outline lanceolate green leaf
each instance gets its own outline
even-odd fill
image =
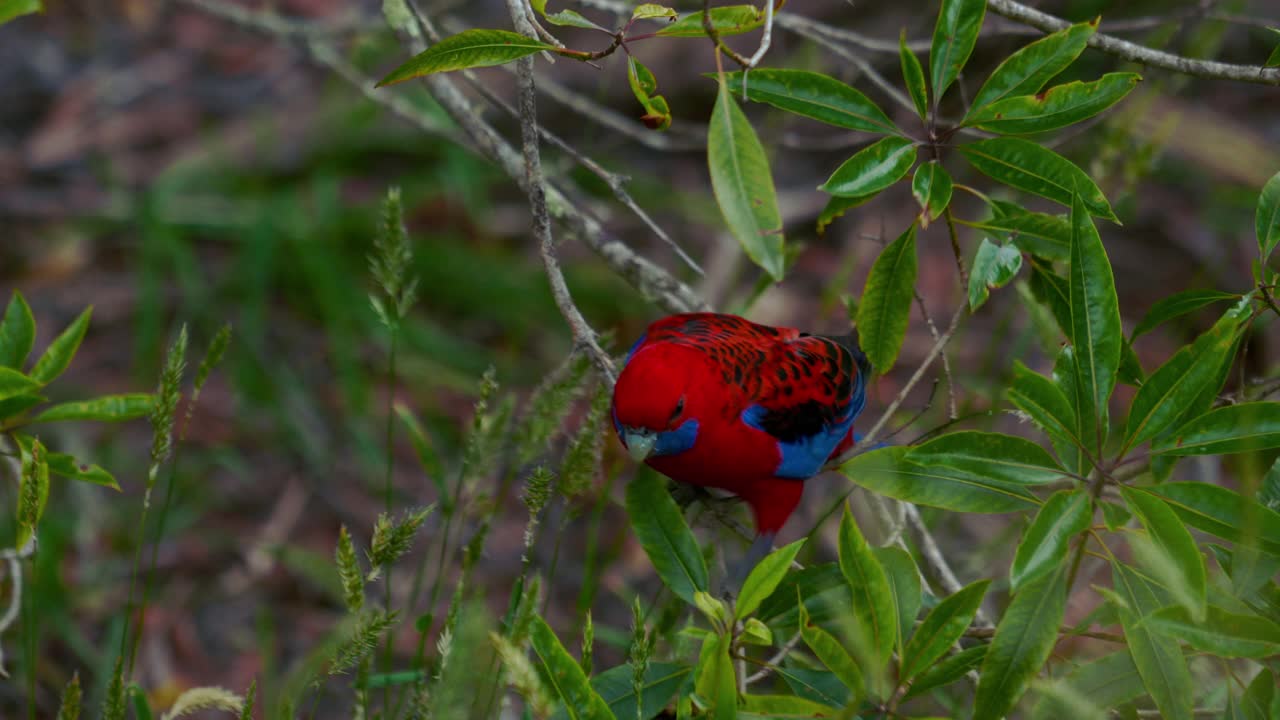
[[[1101,190],[1081,169],[1065,158],[1037,143],[1015,137],[998,137],[961,145],[957,149],[976,169],[994,179],[1010,186],[1071,207],[1073,194],[1079,194],[1084,205],[1092,215],[1115,221],[1116,217]]]
[[[1280,241],[1280,171],[1269,179],[1262,189],[1257,205],[1255,220],[1255,228],[1261,257],[1264,263]]]
[[[1204,482],[1171,482],[1152,487],[1150,491],[1162,497],[1184,522],[1202,531],[1239,543],[1257,542],[1261,549],[1273,555],[1280,556],[1280,514],[1230,489]]]
[[[469,68],[501,65],[541,51],[557,51],[556,47],[511,31],[491,29],[470,29],[442,40],[398,67],[379,81],[377,88],[432,74]]]
[[[1280,403],[1264,401],[1224,406],[1208,412],[1187,422],[1170,435],[1158,439],[1153,445],[1153,452],[1180,456],[1236,453],[1267,449],[1280,446]]]
[[[1239,330],[1244,318],[1230,312],[1211,328],[1189,345],[1182,348],[1162,366],[1152,373],[1136,394],[1129,413],[1126,432],[1126,447],[1131,447],[1154,437],[1182,419],[1196,398],[1208,392],[1217,393],[1221,379],[1220,370],[1235,348]]]
[[[1166,720],[1191,720],[1194,685],[1185,659],[1177,641],[1159,633],[1141,622],[1142,618],[1167,604],[1166,598],[1162,597],[1133,569],[1113,562],[1113,585],[1116,593],[1127,607],[1117,607],[1129,651],[1150,695]]]
[[[1070,672],[1062,681],[1073,692],[1079,696],[1087,698],[1099,708],[1112,708],[1145,694],[1143,684],[1129,651],[1125,649],[1081,665]],[[1056,704],[1042,699],[1033,710],[1030,720],[1055,720],[1065,715]]]
[[[19,16],[43,11],[41,0],[0,0],[0,24],[3,24]]]
[[[735,5],[711,8],[711,22],[721,36],[745,33],[760,27],[764,21],[764,13],[752,5]],[[703,11],[688,14],[658,31],[658,35],[666,37],[702,37],[706,35],[703,25]]]
[[[120,488],[113,476],[106,470],[95,464],[86,464],[80,462],[70,454],[55,452],[46,452],[45,457],[49,471],[53,474],[75,480],[112,488],[118,491]],[[36,438],[29,435],[17,433],[14,437],[24,455],[30,456]]]
[[[889,447],[860,454],[841,466],[841,471],[856,483],[874,492],[908,502],[961,512],[986,513],[1001,513],[1035,509],[1038,499],[1023,485],[986,478],[940,466],[925,466],[906,461],[906,447]]]
[[[35,336],[35,321],[31,310],[21,293],[15,290],[0,323],[0,368],[5,367],[20,371],[33,345]]]
[[[762,68],[750,71],[746,93],[748,98],[754,101],[766,103],[780,109],[836,126],[866,132],[900,134],[892,120],[871,100],[861,92],[830,76],[804,70]],[[735,96],[741,95],[743,72],[726,73],[726,82]]]
[[[939,466],[985,478],[1030,485],[1047,483],[1062,479],[1063,471],[1049,454],[1038,444],[1017,436],[976,431],[961,431],[943,435],[907,450],[906,460],[925,466]]]
[[[1056,439],[1073,444],[1079,444],[1075,434],[1076,422],[1074,410],[1060,388],[1047,378],[1029,369],[1019,361],[1015,361],[1013,381],[1007,392],[1010,401],[1020,410],[1026,414],[1047,433]]]
[[[930,667],[946,653],[960,638],[972,623],[991,581],[981,580],[965,587],[943,600],[928,614],[903,651],[903,660],[901,680],[909,680]]]
[[[1016,593],[1028,583],[1036,580],[1059,567],[1065,559],[1071,539],[1089,527],[1092,516],[1092,509],[1088,493],[1083,488],[1071,491],[1060,491],[1049,498],[1037,514],[1018,547],[1010,571],[1011,590]]]
[[[883,374],[893,367],[900,351],[908,324],[917,271],[916,242],[916,229],[915,224],[883,250],[871,268],[858,310],[857,324],[861,346],[877,372]]]
[[[897,136],[888,136],[859,151],[841,165],[819,189],[832,195],[844,197],[859,197],[877,193],[894,184],[908,173],[917,158],[917,150],[912,140]]]
[[[862,697],[865,681],[862,673],[857,664],[847,651],[834,637],[813,623],[803,603],[799,605],[800,617],[800,632],[805,643],[815,655],[840,681],[854,697]]]
[[[711,705],[708,717],[712,720],[733,720],[736,716],[737,704],[736,679],[730,652],[730,638],[726,636],[712,636],[707,637],[703,644],[696,673],[695,690],[704,701]]]
[[[1146,619],[1146,624],[1159,632],[1176,638],[1199,650],[1221,657],[1236,658],[1240,657],[1260,659],[1280,655],[1280,625],[1259,616],[1238,614],[1210,605],[1203,620],[1197,621],[1184,607],[1170,606],[1157,611]]]
[[[930,53],[931,84],[935,104],[961,72],[975,45],[984,17],[986,6],[985,0],[943,0],[933,36]]]
[[[642,472],[627,486],[626,505],[636,535],[667,587],[678,596],[692,605],[694,592],[708,590],[708,575],[704,558],[678,507],[667,492],[664,481],[655,472]]]
[[[1181,599],[1196,619],[1202,619],[1205,613],[1207,575],[1204,560],[1194,539],[1176,513],[1159,497],[1138,489],[1122,486],[1121,491],[1127,505],[1139,518],[1156,544],[1174,566],[1181,582],[1174,598]]]
[[[894,649],[898,624],[897,614],[888,580],[884,570],[871,551],[846,504],[839,532],[839,563],[852,594],[852,610],[861,646],[867,650],[865,670],[869,687],[880,690],[878,696],[884,697],[884,672]]]
[[[781,280],[784,273],[784,263],[782,221],[768,161],[763,148],[748,120],[732,96],[727,84],[721,82],[708,131],[708,163],[715,197],[728,226],[750,258],[776,280]]]
[[[1133,73],[1111,73],[1094,82],[1077,81],[1056,86],[1040,93],[1010,97],[991,104],[969,115],[967,124],[1002,134],[1025,134],[1043,132],[1069,126],[1094,116],[1122,100],[1139,83],[1140,77]]]
[[[1028,583],[1016,594],[1000,620],[982,666],[974,703],[974,718],[1002,718],[1012,709],[1044,664],[1054,646],[1064,614],[1066,598],[1066,569],[1064,564],[1039,579]]]
[[[1134,329],[1131,335],[1131,340],[1135,340],[1142,335],[1171,320],[1193,312],[1208,305],[1218,302],[1238,300],[1240,295],[1215,290],[1195,289],[1180,292],[1162,299],[1154,304]]]
[[[893,597],[898,619],[895,651],[901,657],[901,650],[910,637],[922,602],[922,591],[919,570],[911,556],[907,551],[899,547],[891,545],[882,547],[873,547],[872,552],[885,571]]]
[[[1002,246],[991,242],[987,238],[983,238],[977,251],[970,272],[968,292],[968,298],[971,311],[977,310],[987,301],[991,290],[1002,287],[1011,281],[1016,276],[1022,265],[1022,255],[1018,248],[1011,245]]]
[[[744,695],[742,699],[742,717],[772,720],[784,720],[790,718],[809,718],[833,716],[839,712],[836,708],[794,695]]]
[[[998,66],[973,98],[969,115],[966,119],[990,104],[1006,98],[1037,93],[1050,80],[1073,62],[1087,45],[1087,41],[1096,29],[1097,19],[1091,22],[1077,24],[1046,36],[1028,45],[1011,55]]]
[[[918,115],[923,121],[927,116],[927,91],[925,77],[919,60],[906,44],[906,32],[904,28],[900,35],[900,60],[904,82]]]
[[[1076,196],[1072,209],[1072,252],[1069,285],[1072,325],[1069,339],[1075,352],[1078,382],[1089,405],[1080,411],[1105,416],[1108,402],[1115,384],[1120,361],[1123,335],[1115,284],[1110,263],[1097,231],[1080,198]],[[1081,438],[1096,447],[1098,438]]]
[[[32,422],[36,423],[71,420],[122,421],[145,416],[151,411],[154,401],[154,396],[146,393],[104,396],[90,400],[64,403],[52,406],[37,415]]]
[[[61,333],[49,345],[28,374],[42,385],[48,383],[57,377],[67,368],[78,349],[87,331],[92,311],[92,307],[85,310]]]
[[[914,174],[912,186],[913,194],[922,208],[921,218],[923,227],[927,227],[928,223],[941,216],[950,203],[953,190],[952,178],[938,161],[930,161],[919,166]]]
[[[734,611],[739,619],[747,617],[757,609],[763,601],[774,591],[785,575],[796,555],[804,543],[803,539],[792,543],[771,553],[760,561],[751,571],[744,583],[735,603]]]
[[[42,387],[40,383],[15,369],[0,366],[0,400],[5,400],[16,397],[28,395]]]
[[[978,221],[956,220],[960,223],[984,230],[1001,233],[1007,233],[1011,242],[1024,251],[1048,260],[1067,262],[1070,257],[1070,237],[1071,229],[1069,221],[1059,216],[1026,211],[1011,214],[998,214],[989,219]]]
[[[983,644],[966,649],[942,660],[916,678],[903,699],[910,699],[935,688],[947,685],[958,680],[984,661],[989,645]]]
[[[658,715],[688,678],[692,668],[674,663],[651,662],[646,669],[640,689],[640,714],[647,719]],[[607,704],[616,717],[629,719],[635,717],[637,710],[633,668],[629,663],[613,667],[590,678],[590,684]],[[552,716],[553,720],[565,720],[569,717],[566,711],[562,708]]]
[[[533,649],[546,670],[545,676],[558,696],[564,702],[570,718],[574,720],[603,720],[615,718],[608,706],[588,681],[577,661],[567,652],[551,629],[541,617],[533,616],[531,624],[531,639]]]

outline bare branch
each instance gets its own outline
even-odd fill
[[[1270,85],[1280,85],[1280,68],[1272,68],[1224,63],[1215,61],[1193,59],[1150,48],[1101,33],[1096,33],[1088,39],[1089,46],[1130,61],[1202,78],[1231,80]],[[1045,32],[1054,32],[1067,27],[1072,23],[1011,0],[987,0],[987,5],[992,11]]]

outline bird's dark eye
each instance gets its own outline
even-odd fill
[[[682,396],[678,401],[668,422],[673,422],[682,414],[684,407],[684,399]]]

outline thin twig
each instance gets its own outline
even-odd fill
[[[768,677],[799,643],[802,638],[801,632],[797,631],[764,665],[759,671],[747,677],[744,682],[744,686],[749,686]]]
[[[33,555],[36,547],[36,541],[34,533],[22,548],[14,550],[10,549],[0,551],[0,557],[7,563],[11,595],[9,603],[0,619],[0,637],[18,619],[23,591],[21,561]],[[3,646],[0,644],[0,678],[9,678],[8,672],[4,669],[4,659]]]

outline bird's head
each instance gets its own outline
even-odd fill
[[[620,438],[634,459],[640,461],[655,457],[678,454],[691,448],[696,440],[699,424],[697,411],[704,395],[705,383],[696,383],[696,375],[704,362],[700,353],[684,347],[664,345],[641,348],[630,358],[617,380],[613,397],[613,420]]]

